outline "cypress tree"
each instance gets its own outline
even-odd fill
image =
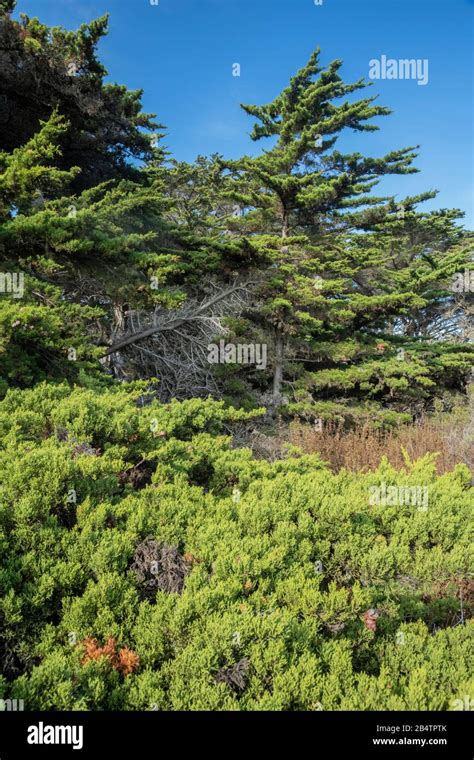
[[[69,192],[77,192],[114,178],[140,179],[140,171],[130,160],[151,160],[154,154],[153,145],[154,132],[161,126],[153,120],[153,114],[142,113],[141,102],[142,90],[128,90],[125,86],[104,82],[107,71],[98,58],[97,47],[108,30],[108,14],[86,24],[82,24],[76,32],[57,27],[50,27],[22,12],[19,22],[10,17],[16,3],[12,0],[0,0],[0,147],[9,152],[23,145],[39,131],[41,121],[47,121],[55,108],[66,118],[71,128],[61,136],[60,168],[67,169],[78,165],[82,170],[70,185]]]
[[[402,346],[404,337],[402,325],[447,294],[447,279],[463,260],[465,252],[448,253],[450,246],[458,244],[463,234],[454,224],[458,212],[419,213],[416,206],[437,193],[427,192],[397,203],[393,197],[376,196],[371,192],[384,175],[413,173],[417,146],[395,150],[379,158],[365,157],[359,153],[343,154],[334,147],[343,130],[370,132],[378,129],[372,119],[390,114],[389,109],[375,104],[375,97],[353,100],[347,97],[369,85],[362,80],[346,85],[339,74],[342,63],[339,59],[322,69],[316,49],[306,66],[291,79],[289,86],[269,104],[241,106],[256,120],[251,136],[253,140],[269,139],[272,145],[260,155],[226,163],[234,184],[228,195],[242,206],[243,214],[234,226],[249,242],[260,262],[259,308],[254,311],[253,321],[270,332],[274,350],[272,405],[288,402],[294,412],[352,415],[359,411],[375,413],[383,400],[403,409],[412,391],[415,377],[418,390],[437,385],[437,380],[428,377],[432,368],[424,348],[425,361],[420,364],[420,352],[410,366],[405,362],[393,365],[387,360]],[[457,382],[460,387],[469,363],[465,351],[457,360]],[[388,348],[386,332],[392,332],[392,348]],[[296,391],[292,399],[284,390],[291,386]],[[434,352],[438,357],[443,348],[437,346]],[[408,391],[399,399],[395,392]]]

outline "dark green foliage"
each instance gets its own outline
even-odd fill
[[[101,366],[98,361],[108,344],[135,331],[134,324],[151,324],[156,313],[200,302],[236,283],[249,283],[248,305],[238,313],[218,314],[230,342],[268,346],[269,368],[261,372],[251,367],[213,367],[214,384],[203,385],[203,396],[216,386],[225,398],[245,407],[263,403],[309,419],[369,419],[383,425],[398,423],[433,406],[434,399],[465,391],[473,349],[457,337],[456,318],[444,319],[443,314],[461,304],[450,288],[452,275],[468,264],[472,239],[457,226],[459,211],[421,212],[416,207],[433,192],[402,201],[374,196],[370,193],[382,175],[411,173],[415,151],[408,147],[376,159],[335,151],[335,144],[342,130],[374,131],[373,118],[389,114],[371,98],[351,99],[366,83],[344,84],[339,60],[322,69],[318,51],[271,104],[243,108],[257,120],[252,138],[273,138],[274,145],[260,156],[227,163],[220,156],[199,157],[193,165],[170,160],[158,145],[150,149],[144,169],[127,169],[112,148],[113,138],[107,133],[107,159],[115,161],[113,170],[75,150],[77,165],[67,158],[67,140],[77,141],[78,123],[59,97],[45,116],[23,116],[26,133],[6,127],[16,138],[0,156],[0,262],[4,272],[22,273],[25,297],[0,294],[0,320],[2,325],[0,393],[9,385],[28,386],[47,377],[82,379],[113,375],[128,379],[166,373],[166,363],[146,365],[141,354],[126,349]],[[22,37],[19,53],[29,64],[62,66],[70,53],[86,62],[73,79],[74,87],[95,87],[100,98],[108,91],[102,84],[103,70],[96,56],[96,42],[107,29],[103,19],[74,33],[45,28],[38,21],[4,22],[3,32]],[[99,181],[126,175],[136,178]],[[136,132],[142,142],[150,139],[142,132]],[[152,356],[155,346],[143,345]],[[96,142],[93,150],[106,150]]]
[[[0,25],[0,93],[3,99],[0,127],[0,145],[4,150],[11,151],[27,142],[39,129],[41,121],[47,121],[55,108],[71,123],[71,129],[62,137],[60,167],[66,169],[79,165],[82,171],[73,184],[76,191],[118,177],[137,178],[138,174],[129,163],[129,157],[144,159],[153,157],[152,136],[141,130],[160,130],[160,125],[152,121],[153,116],[141,111],[141,91],[130,91],[124,86],[103,83],[107,72],[98,59],[96,51],[97,44],[107,32],[108,17],[104,16],[88,24],[84,24],[75,32],[66,31],[60,27],[49,28],[36,18],[31,19],[25,14],[21,14],[21,22],[9,18],[13,3],[7,3]]]

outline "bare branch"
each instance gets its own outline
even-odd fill
[[[204,312],[211,308],[216,304],[237,291],[242,290],[246,290],[250,282],[243,285],[235,286],[219,293],[208,301],[203,304],[193,312],[183,317],[179,318],[160,324],[156,324],[149,328],[133,334],[126,337],[114,344],[104,353],[104,357],[114,353],[131,344],[134,344],[159,332],[165,332],[172,331],[188,322],[195,320]]]

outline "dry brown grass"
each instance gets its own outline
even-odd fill
[[[375,431],[368,426],[361,427],[353,431],[346,431],[334,423],[326,423],[320,432],[310,425],[297,422],[292,423],[285,431],[280,430],[279,439],[282,446],[286,442],[301,449],[305,453],[319,453],[335,472],[343,467],[351,470],[364,471],[376,469],[384,455],[397,470],[405,466],[404,449],[412,461],[418,459],[428,453],[437,452],[436,465],[439,474],[449,471],[458,463],[466,463],[473,471],[474,439],[474,422],[457,415],[448,415],[443,418],[424,419],[417,424],[406,426],[392,432]]]

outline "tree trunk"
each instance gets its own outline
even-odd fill
[[[281,393],[283,378],[284,343],[283,334],[281,330],[278,327],[275,331],[275,357],[273,377],[272,406],[277,406],[281,403],[282,397]]]
[[[280,405],[282,400],[283,368],[284,362],[285,346],[284,333],[281,326],[276,326],[274,334],[274,344],[275,356],[273,377],[272,400],[272,406],[276,407]],[[284,240],[288,235],[288,215],[282,203],[282,227],[281,236]],[[281,250],[285,249],[284,244]]]

